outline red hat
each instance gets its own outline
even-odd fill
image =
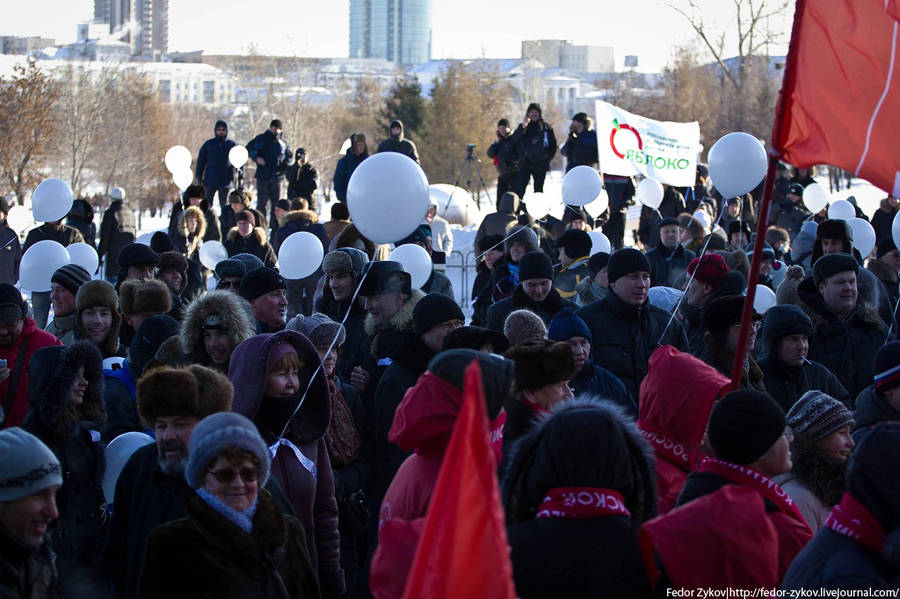
[[[711,287],[716,288],[723,284],[730,269],[722,256],[718,254],[706,254],[701,257],[694,258],[688,266],[687,271],[690,274],[698,281]]]

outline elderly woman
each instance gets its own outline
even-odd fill
[[[296,519],[280,514],[264,486],[270,474],[270,460],[266,446],[253,423],[239,414],[220,412],[203,419],[194,430],[190,442],[190,456],[185,469],[185,478],[196,493],[186,503],[186,517],[157,527],[150,535],[138,593],[141,598],[213,597],[222,598],[257,597],[300,598],[319,597],[318,590],[307,552],[303,528]]]

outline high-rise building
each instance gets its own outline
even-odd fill
[[[350,58],[379,58],[405,65],[415,65],[431,59],[430,0],[350,0]]]
[[[109,33],[130,44],[133,56],[156,58],[167,52],[168,36],[168,0],[94,0],[94,23],[109,23]]]
[[[561,68],[577,72],[600,73],[613,72],[615,68],[614,51],[612,47],[600,46],[574,45],[570,42],[565,40],[526,40],[521,42],[521,58],[532,58],[539,61],[549,68]]]

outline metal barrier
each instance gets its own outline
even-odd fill
[[[474,250],[470,250],[464,253],[458,250],[453,250],[450,255],[445,266],[445,270],[456,269],[460,269],[460,275],[459,279],[461,289],[456,292],[458,304],[465,310],[469,308],[471,284],[470,279],[470,268],[475,268],[475,254]],[[454,256],[458,256],[458,260],[454,260]]]

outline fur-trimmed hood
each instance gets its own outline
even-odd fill
[[[103,384],[102,357],[96,345],[89,341],[77,341],[69,346],[49,346],[36,351],[29,362],[29,400],[32,412],[39,418],[40,423],[50,431],[61,437],[65,436],[76,421],[71,416],[77,414],[77,419],[99,429],[106,423],[102,394]],[[81,404],[72,410],[67,410],[67,403],[79,367],[84,367],[84,376],[88,383]]]
[[[409,299],[402,305],[394,316],[389,321],[385,329],[390,329],[399,332],[407,332],[412,331],[412,327],[413,311],[415,306],[426,294],[418,289],[412,289]],[[372,316],[367,313],[365,320],[365,330],[366,334],[371,336],[376,334],[378,330]]]
[[[278,224],[284,227],[287,223],[302,220],[308,221],[310,223],[318,223],[319,218],[317,213],[311,210],[293,210],[295,211],[290,211],[282,215],[278,220]]]
[[[298,401],[306,390],[311,374],[316,373],[303,405],[288,427],[286,437],[298,444],[314,442],[324,435],[330,423],[329,390],[318,353],[307,337],[295,331],[284,330],[276,333],[255,335],[237,346],[231,356],[228,376],[234,386],[234,398],[233,411],[252,419],[262,428],[256,419],[264,407],[266,382],[269,353],[277,343],[290,343],[305,365],[300,374],[300,391],[291,400]],[[261,431],[269,444],[282,430]]]
[[[213,290],[191,302],[188,306],[179,333],[179,337],[182,351],[189,356],[191,362],[196,362],[206,365],[212,364],[210,358],[206,351],[203,341],[203,324],[210,315],[218,314],[222,318],[224,326],[236,346],[247,340],[255,334],[255,328],[248,311],[241,303],[246,301],[230,291]]]
[[[189,255],[191,253],[192,247],[197,241],[202,242],[207,230],[208,224],[203,209],[198,206],[190,206],[183,211],[179,218],[178,228],[181,233],[188,242]],[[193,234],[190,233],[187,226],[187,218],[190,217],[196,218],[198,222],[198,230]]]
[[[621,492],[635,524],[643,523],[656,515],[657,507],[653,452],[633,421],[623,409],[608,400],[582,397],[562,402],[540,417],[531,430],[517,441],[511,452],[509,465],[503,480],[503,498],[508,526],[533,519],[544,496],[550,488],[583,486],[608,488]],[[586,460],[583,456],[595,456]]]
[[[264,247],[268,241],[268,237],[265,229],[259,226],[255,226],[251,232],[249,237],[255,237],[259,244],[259,245]],[[240,238],[237,226],[233,226],[227,233],[227,240],[233,242]]]

